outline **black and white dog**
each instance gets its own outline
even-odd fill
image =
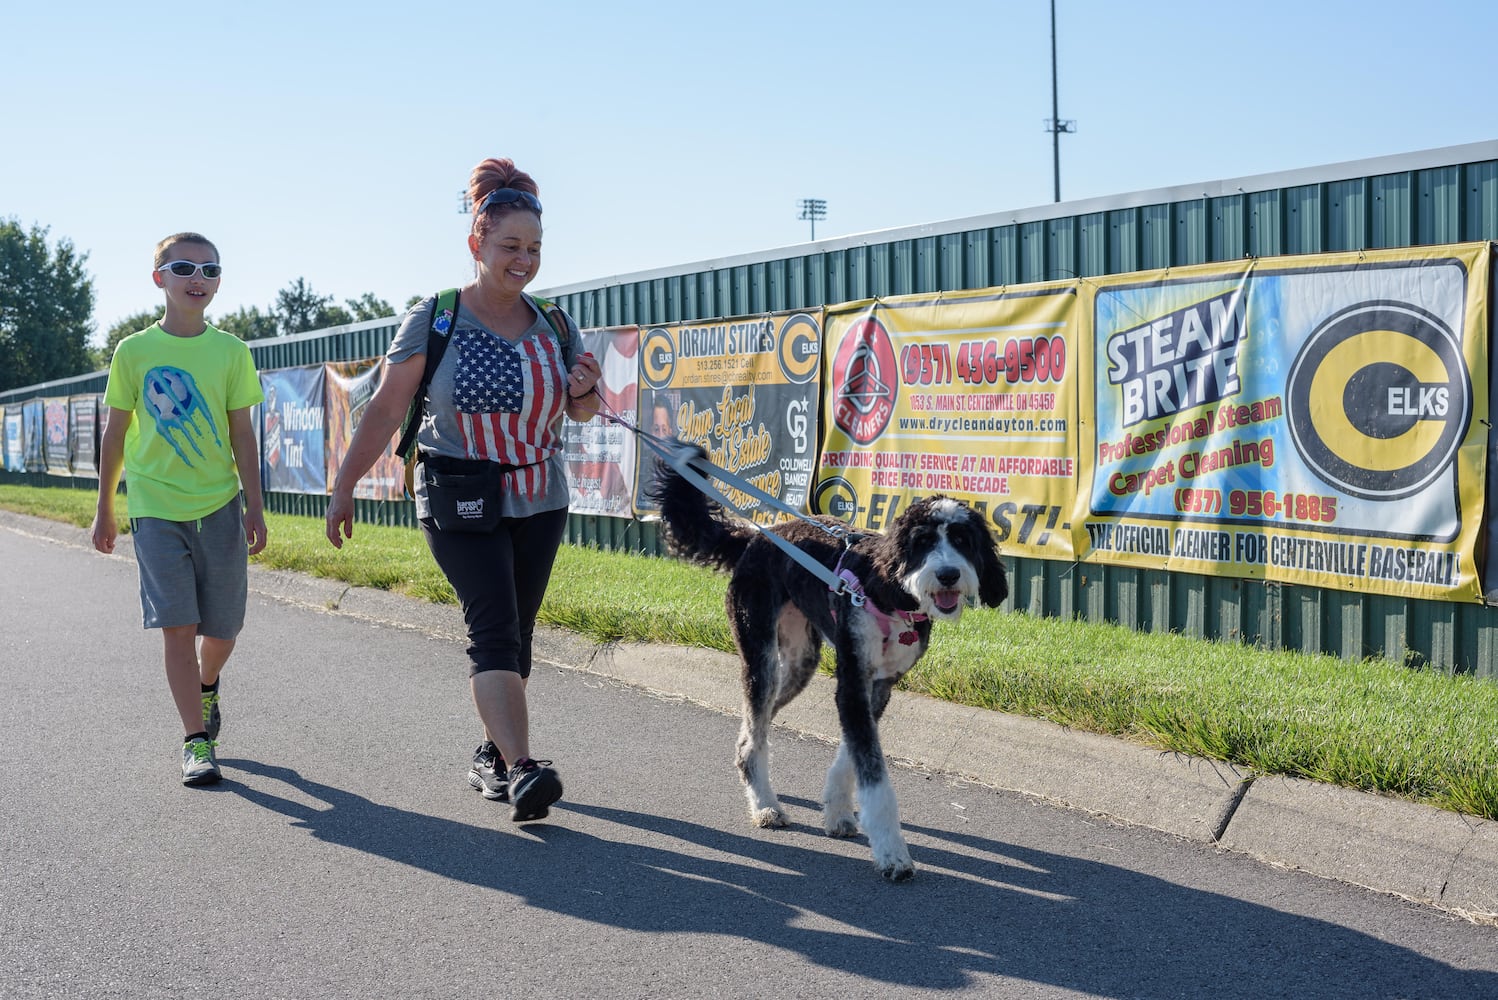
[[[832,643],[836,654],[836,694],[841,741],[824,786],[824,829],[829,836],[853,837],[862,823],[880,873],[894,882],[914,875],[879,740],[878,722],[900,677],[910,670],[927,649],[933,620],[957,621],[969,602],[998,607],[1009,592],[992,533],[977,512],[950,497],[934,496],[906,508],[883,534],[853,532],[831,516],[798,519],[771,529],[849,583],[838,593],[744,520],[731,516],[668,465],[662,464],[653,488],[670,547],[681,556],[731,573],[725,604],[743,666],[743,717],[736,758],[754,824],[764,827],[786,826],[786,815],[770,784],[768,742],[772,717],[804,689],[818,668],[823,639]],[[851,596],[859,592],[865,599],[860,607]]]

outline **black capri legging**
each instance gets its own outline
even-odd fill
[[[554,560],[565,531],[568,512],[565,507],[522,518],[504,518],[492,533],[442,532],[424,518],[420,526],[436,562],[453,587],[463,610],[469,636],[470,675],[491,670],[509,670],[528,678],[532,667],[532,641],[535,623],[547,586]]]

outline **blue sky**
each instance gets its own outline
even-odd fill
[[[826,199],[819,240],[1034,206],[1053,201],[1049,0],[973,0],[606,4],[587,0],[525,5],[385,2],[17,3],[1,7],[0,216],[43,226],[88,254],[99,338],[120,317],[161,306],[149,274],[154,241],[175,230],[199,230],[218,242],[226,274],[210,317],[248,305],[265,309],[297,277],[341,301],[371,292],[395,305],[471,276],[459,199],[475,162],[504,154],[537,177],[546,209],[544,259],[534,290],[807,242],[810,225],[796,217],[800,198]],[[1060,140],[1063,201],[1341,162],[1498,138],[1489,92],[1498,3],[1266,0],[1247,5],[1176,0],[1057,0],[1060,115],[1078,127]]]

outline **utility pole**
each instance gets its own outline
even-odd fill
[[[826,214],[826,201],[822,199],[802,199],[799,203],[800,213],[797,219],[804,220],[810,220],[811,226],[811,240],[815,242],[815,224],[818,219],[825,218]]]
[[[1051,24],[1051,49],[1053,105],[1053,116],[1046,121],[1046,130],[1053,134],[1054,202],[1060,202],[1061,198],[1059,154],[1059,135],[1064,132],[1073,134],[1076,130],[1076,120],[1059,120],[1059,105],[1057,79],[1057,56],[1055,0],[1051,0],[1050,6]]]

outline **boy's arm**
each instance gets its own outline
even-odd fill
[[[228,416],[231,447],[245,499],[243,518],[246,540],[249,547],[249,555],[253,556],[264,549],[268,538],[263,507],[263,495],[260,476],[260,453],[255,436],[249,407],[229,411]]]
[[[114,502],[123,466],[124,442],[128,428],[133,418],[133,411],[109,407],[98,460],[99,490],[95,517],[91,530],[93,544],[96,550],[108,554],[113,552],[118,532],[114,506]]]

